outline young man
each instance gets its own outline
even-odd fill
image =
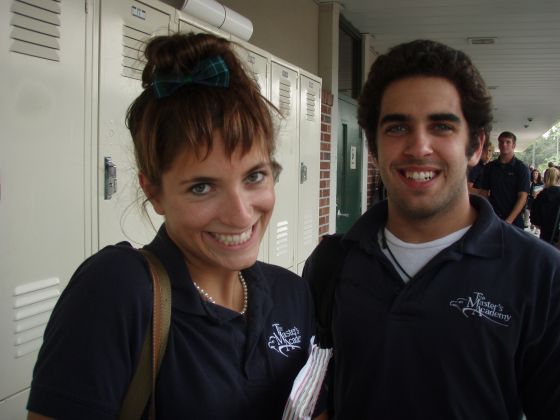
[[[482,178],[484,168],[490,161],[494,152],[494,147],[492,143],[486,140],[484,144],[482,153],[478,164],[473,167],[469,170],[467,179],[468,191],[472,194],[485,195],[480,189],[480,185]],[[485,137],[488,139],[488,136]]]
[[[496,213],[501,219],[522,229],[524,228],[523,211],[525,208],[530,187],[530,175],[528,167],[521,161],[515,157],[514,153],[516,142],[516,137],[513,133],[506,131],[500,134],[498,138],[498,143],[500,154],[497,159],[485,166],[480,188],[485,196],[489,198],[490,202]]]
[[[560,254],[550,246],[499,220],[486,199],[467,193],[467,168],[476,165],[482,151],[483,133],[491,123],[491,99],[479,73],[465,54],[432,41],[415,41],[395,47],[374,62],[359,102],[358,119],[367,134],[369,148],[379,167],[389,198],[369,209],[341,239],[346,252],[335,289],[333,317],[334,360],[332,378],[334,419],[410,420],[419,419],[441,420],[519,419],[524,411],[529,419],[560,419]],[[304,273],[311,274],[317,266],[330,264],[318,250],[311,255]]]

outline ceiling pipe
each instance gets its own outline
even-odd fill
[[[236,36],[241,39],[247,41],[251,38],[253,31],[253,25],[251,21],[245,17],[215,0],[161,0],[181,10],[190,15],[226,32]]]

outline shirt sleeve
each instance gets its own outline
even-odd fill
[[[556,254],[550,258],[547,273],[541,268],[536,268],[535,272],[536,276],[540,276],[540,280],[548,279],[540,282],[539,295],[534,303],[534,307],[530,309],[535,314],[526,327],[532,331],[528,334],[529,340],[525,343],[522,373],[520,377],[520,387],[525,413],[528,419],[544,420],[560,418],[560,307],[560,272],[558,268],[556,251],[550,249],[545,251]]]
[[[525,192],[529,193],[530,189],[530,173],[528,167],[527,167],[521,162],[519,162],[518,179],[517,191],[520,192]]]
[[[75,273],[55,306],[45,331],[43,344],[34,369],[28,406],[28,410],[59,419],[103,420],[116,418],[122,399],[131,379],[151,316],[151,283],[146,264],[141,254],[128,246],[115,246],[106,248],[83,263]]]

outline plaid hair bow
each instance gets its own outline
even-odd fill
[[[156,74],[155,79],[152,85],[158,100],[172,95],[177,90],[183,86],[191,83],[209,86],[222,87],[229,87],[229,70],[224,60],[221,56],[216,56],[205,59],[196,64],[190,74],[185,76],[169,74]]]

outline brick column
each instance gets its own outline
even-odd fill
[[[333,99],[333,95],[329,92],[323,89],[321,97],[321,131],[320,154],[320,176],[319,229],[319,237],[329,232],[330,191],[331,147],[332,113]]]

